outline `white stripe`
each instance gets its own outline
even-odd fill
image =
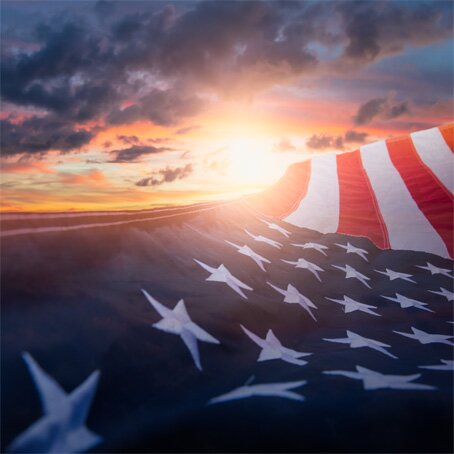
[[[189,211],[184,211],[180,213],[176,213],[152,217],[106,223],[79,224],[70,226],[42,227],[34,228],[24,228],[12,230],[0,231],[0,237],[4,237],[11,236],[28,234],[49,233],[60,232],[93,228],[107,227],[141,222],[145,222],[170,218],[211,210],[235,203],[237,200],[233,200],[207,207],[196,209]]]
[[[338,180],[336,155],[332,153],[331,153],[311,159],[311,170],[310,179],[306,195],[299,205],[297,209],[284,219],[287,222],[294,225],[311,229],[324,233],[332,233],[337,231],[339,222],[339,184]]]
[[[431,252],[445,257],[449,257],[447,249],[441,238],[418,207],[408,190],[398,171],[393,165],[384,141],[380,141],[361,147],[361,154],[362,162],[376,196],[379,207],[388,231],[391,248],[398,249]]]
[[[424,164],[430,168],[437,177],[449,191],[454,192],[454,157],[450,148],[447,144],[438,128],[433,128],[426,130],[412,133],[411,137],[417,152]]]

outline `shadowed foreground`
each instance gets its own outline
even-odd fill
[[[85,425],[104,440],[93,449],[97,452],[246,452],[292,451],[297,452],[452,452],[453,372],[421,369],[417,366],[438,364],[440,359],[452,359],[452,345],[435,343],[425,345],[392,332],[410,332],[411,325],[427,332],[449,335],[452,331],[452,302],[427,290],[452,289],[452,277],[437,274],[433,275],[416,267],[427,262],[450,270],[453,262],[428,253],[378,250],[369,240],[336,234],[327,235],[277,222],[291,233],[289,238],[267,226],[245,202],[211,204],[168,212],[109,216],[110,222],[150,219],[116,225],[34,233],[11,234],[2,238],[2,350],[1,365],[2,393],[2,450],[42,416],[37,393],[20,353],[27,350],[42,368],[69,393],[97,369],[101,378]],[[198,343],[203,372],[196,368],[181,338],[151,327],[162,318],[143,296],[141,288],[171,310],[182,297],[192,320],[221,342],[217,345],[203,342]],[[354,371],[356,365],[391,375],[423,374],[415,382],[435,386],[435,390],[364,389],[362,381],[322,373],[328,370]],[[302,402],[272,397],[255,397],[207,406],[209,400],[243,385],[253,375],[255,383],[308,381],[293,391],[305,397]],[[300,366],[277,360],[256,362],[260,349],[242,330],[240,324],[263,339],[270,328],[286,347],[313,355],[305,357],[307,364]],[[107,222],[105,217],[34,220],[26,218],[3,222],[3,232],[31,228],[67,227]],[[216,268],[223,263],[232,274],[252,288],[245,300],[224,283],[205,281],[209,274],[194,259]],[[351,349],[348,344],[326,342],[323,338],[344,338],[346,329],[387,344],[397,359],[368,348]],[[283,304],[284,297],[268,286],[267,281],[282,289],[291,283],[318,308],[312,310],[317,322],[299,304]],[[376,316],[359,311],[345,313],[342,306],[326,298],[341,299],[345,296],[375,307]],[[380,297],[397,293],[426,303],[432,312],[406,307]],[[264,273],[251,258],[241,254],[225,240],[241,246],[245,244],[270,261]],[[371,289],[332,266],[348,264],[368,276]],[[321,282],[306,269],[297,268],[281,260],[295,261],[301,257],[320,266]],[[417,282],[391,280],[375,271],[388,268],[412,275]],[[368,261],[335,245],[348,242],[367,251]],[[284,244],[281,249],[253,240],[243,229]],[[327,246],[327,256],[313,249],[301,249],[290,244],[314,242]]]

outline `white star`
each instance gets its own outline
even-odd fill
[[[454,371],[454,361],[452,360],[447,360],[441,359],[440,361],[444,364],[437,365],[419,366],[419,368],[427,369],[432,370],[451,371]]]
[[[367,390],[386,389],[387,388],[391,389],[410,390],[431,390],[436,389],[435,387],[428,385],[416,383],[409,383],[419,378],[422,374],[406,375],[385,375],[380,373],[360,366],[356,366],[356,372],[352,371],[332,370],[334,371],[325,371],[322,373],[329,375],[339,375],[358,380],[362,380],[364,389]]]
[[[217,268],[212,267],[198,260],[194,259],[194,261],[207,271],[211,273],[209,277],[205,279],[206,281],[221,282],[225,283],[237,293],[247,300],[247,297],[241,289],[252,290],[252,288],[241,281],[231,274],[229,270],[222,264]]]
[[[440,274],[451,278],[453,277],[451,274],[452,270],[451,269],[447,269],[441,268],[431,264],[428,261],[426,266],[423,266],[415,265],[419,268],[427,270],[433,275]]]
[[[370,280],[370,278],[357,271],[357,270],[350,266],[350,265],[346,264],[345,267],[333,265],[332,266],[345,272],[346,274],[345,278],[347,279],[350,278],[354,278],[358,280],[364,285],[369,288],[371,288],[369,284],[365,281]]]
[[[99,379],[100,371],[95,371],[81,384],[68,395],[56,381],[43,371],[29,353],[25,352],[22,356],[29,370],[39,394],[44,415],[21,434],[15,438],[5,452],[75,453],[89,450],[101,442],[102,438],[88,429],[85,424]]]
[[[324,245],[319,244],[317,243],[309,242],[307,243],[301,244],[295,243],[291,243],[291,245],[305,249],[313,249],[321,253],[326,256],[327,255],[326,252],[323,251],[329,248],[328,247]]]
[[[321,279],[318,273],[318,271],[324,272],[322,268],[315,264],[304,259],[305,258],[300,258],[296,261],[290,261],[282,259],[281,260],[286,263],[293,265],[297,268],[307,269],[310,272],[315,275],[315,276],[321,283]]]
[[[290,232],[284,228],[274,223],[272,223],[262,219],[261,221],[265,223],[270,229],[275,230],[282,234],[283,235],[288,238],[291,234],[291,232]]]
[[[316,319],[312,312],[310,308],[317,309],[310,299],[300,293],[293,285],[289,284],[287,285],[287,289],[285,290],[275,286],[269,282],[266,283],[272,287],[272,288],[281,294],[285,296],[283,302],[290,304],[298,304],[306,310],[316,322]]]
[[[202,369],[198,347],[197,340],[209,343],[220,344],[219,341],[204,330],[191,320],[188,314],[183,300],[180,300],[175,307],[171,310],[152,297],[149,293],[142,289],[143,294],[158,313],[162,316],[162,320],[152,325],[157,329],[172,334],[179,335],[187,347],[196,366],[200,371]]]
[[[261,235],[256,236],[249,232],[248,230],[244,229],[245,232],[252,238],[256,241],[265,243],[276,248],[280,249],[283,245],[277,241],[271,239],[263,236]]]
[[[253,385],[250,385],[250,380],[244,385],[236,388],[229,392],[213,398],[209,400],[208,404],[214,404],[234,400],[248,398],[255,396],[277,397],[299,401],[304,401],[304,396],[288,390],[305,385],[308,382],[304,380],[291,382],[273,383],[265,383]]]
[[[346,250],[346,253],[353,253],[358,255],[366,261],[368,261],[367,257],[365,256],[369,253],[366,250],[359,248],[356,247],[347,242],[347,245],[340,244],[338,243],[334,243],[338,246]]]
[[[440,343],[454,346],[454,342],[448,340],[454,336],[447,335],[431,334],[417,329],[411,326],[413,333],[407,333],[396,331],[392,331],[395,333],[419,341],[421,344]]]
[[[390,345],[368,338],[362,336],[353,332],[347,330],[347,338],[333,338],[335,339],[324,338],[323,340],[331,342],[339,343],[350,344],[350,348],[360,348],[365,347],[373,349],[382,353],[392,358],[397,359],[397,357],[389,352],[385,348],[391,347]]]
[[[431,312],[435,312],[434,311],[426,307],[424,307],[428,304],[417,300],[406,297],[398,293],[395,293],[396,297],[390,297],[382,295],[380,296],[385,299],[396,302],[403,308],[415,307],[415,308]]]
[[[248,337],[262,349],[257,360],[259,362],[276,359],[280,359],[289,363],[302,366],[308,362],[297,358],[299,358],[313,354],[300,352],[284,347],[279,340],[274,334],[272,330],[268,330],[265,340],[259,337],[247,329],[242,324],[241,327]]]
[[[454,293],[447,290],[447,289],[440,287],[440,291],[433,291],[429,290],[429,292],[440,295],[444,297],[449,301],[454,301]]]
[[[325,297],[327,299],[336,303],[340,304],[344,306],[344,312],[347,313],[358,311],[364,312],[373,315],[378,316],[382,316],[378,313],[371,311],[378,308],[375,306],[369,305],[358,302],[344,295],[343,300],[342,300]]]
[[[414,280],[410,279],[413,276],[410,274],[402,273],[391,270],[387,268],[386,267],[386,271],[382,271],[376,270],[375,271],[388,277],[392,282],[392,280],[401,279],[409,282],[416,283]]]
[[[263,271],[266,271],[264,266],[262,262],[268,263],[272,263],[267,259],[260,255],[254,251],[248,246],[247,245],[241,246],[227,240],[225,240],[226,242],[237,249],[240,254],[250,257]]]

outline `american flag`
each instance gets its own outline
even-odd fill
[[[453,165],[452,125],[362,147],[354,153],[322,156],[290,168],[286,176],[266,193],[241,200],[137,212],[42,214],[6,214],[1,217],[2,231],[2,452],[439,452],[453,452],[453,312],[452,211]]]

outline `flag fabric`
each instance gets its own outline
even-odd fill
[[[256,196],[252,198],[262,211],[297,226],[309,228],[325,233],[341,233],[369,238],[380,249],[419,250],[453,258],[453,223],[454,215],[453,206],[454,174],[453,140],[454,124],[413,133],[408,136],[372,143],[354,152],[338,154],[328,153],[293,166],[285,179],[263,196]]]
[[[234,201],[139,212],[43,214],[6,214],[1,217],[2,231],[2,353],[1,357],[2,401],[2,452],[453,452],[453,267],[448,214],[452,212],[452,140],[447,127],[361,148],[359,152],[323,156],[291,168],[281,182],[261,196]],[[432,156],[442,148],[443,165]],[[396,228],[399,209],[404,227]],[[419,146],[433,144],[433,150]]]

